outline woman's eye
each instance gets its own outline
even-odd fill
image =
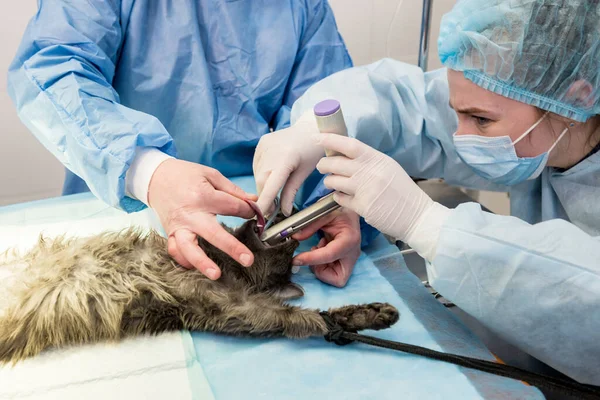
[[[473,116],[473,117],[478,125],[486,125],[490,123],[491,121],[492,120],[483,117]]]

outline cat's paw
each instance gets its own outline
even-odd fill
[[[387,303],[369,303],[371,304],[346,306],[328,311],[332,318],[344,329],[350,331],[356,331],[369,329],[376,330],[384,329],[388,328],[394,324],[399,320],[399,312],[395,307]]]

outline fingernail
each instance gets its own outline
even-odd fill
[[[286,207],[283,211],[284,216],[289,217],[291,214],[291,209],[287,208]]]
[[[320,173],[321,171],[322,165],[321,165],[323,160],[321,160],[317,163],[316,168]]]
[[[217,277],[218,271],[216,269],[212,268],[211,268],[207,270],[206,274],[210,279],[215,280]]]
[[[317,144],[320,144],[322,140],[322,135],[320,134],[314,134],[310,136],[312,136],[312,140]]]
[[[249,267],[251,264],[251,256],[248,254],[245,253],[240,256],[240,260],[243,266]]]
[[[296,266],[300,266],[304,264],[299,260],[294,259],[292,262],[292,265]]]

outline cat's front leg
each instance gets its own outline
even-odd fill
[[[282,304],[281,300],[265,294],[249,294],[244,300],[233,304],[221,304],[221,312],[212,314],[210,319],[199,318],[197,322],[189,321],[189,329],[205,330],[239,336],[268,337],[276,337],[281,336],[298,339],[314,336],[323,336],[327,331],[327,327],[323,319],[316,310],[303,309],[299,307]]]
[[[220,292],[218,296],[207,296],[196,299],[178,299],[173,302],[162,301],[151,295],[143,296],[129,307],[124,314],[121,327],[122,336],[130,336],[142,334],[157,334],[162,332],[176,330],[205,331],[239,336],[304,338],[312,336],[323,336],[327,331],[327,326],[317,310],[309,310],[283,304],[278,298],[265,294],[239,293],[230,293]]]
[[[195,330],[203,330],[241,336],[270,337],[284,336],[289,338],[300,339],[315,336],[324,336],[329,330],[318,310],[304,309],[299,307],[282,304],[271,296],[260,294],[248,296],[243,302],[221,304],[217,307],[220,311],[213,309],[208,319],[205,312],[187,313],[184,323],[184,329]],[[387,303],[373,303],[361,305],[352,305],[329,310],[330,317],[347,331],[357,331],[369,329],[376,330],[389,328],[399,320],[399,314],[396,308]],[[202,304],[201,309],[205,308],[207,304]]]

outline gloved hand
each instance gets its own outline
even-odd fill
[[[360,253],[361,238],[359,216],[351,210],[342,208],[324,217],[317,220],[294,235],[293,238],[301,241],[307,239],[320,229],[324,233],[324,237],[308,252],[298,254],[293,261],[294,265],[309,265],[312,271],[319,280],[337,287],[343,287],[348,282]]]
[[[160,164],[152,176],[148,190],[149,206],[156,211],[168,236],[168,252],[178,263],[187,268],[195,267],[212,280],[219,279],[221,272],[217,265],[207,257],[198,245],[197,234],[230,256],[244,266],[251,266],[254,260],[253,253],[228,232],[217,222],[216,214],[242,217],[248,219],[254,216],[254,212],[244,199],[256,200],[256,196],[246,193],[227,179],[217,170],[197,164],[175,159],[168,159]]]
[[[386,155],[355,139],[332,134],[321,134],[313,136],[315,142],[327,149],[334,150],[344,155],[324,158],[317,164],[317,169],[324,174],[332,174],[324,179],[325,186],[336,191],[333,198],[342,206],[353,210],[365,218],[366,222],[382,232],[407,243],[428,260],[433,258],[442,224],[449,210],[434,201],[418,187],[399,164]]]
[[[292,210],[294,200],[297,192],[305,180],[314,170],[319,159],[325,155],[323,149],[311,140],[311,135],[319,132],[314,115],[310,112],[305,113],[293,126],[263,136],[258,143],[253,160],[253,170],[259,197],[257,203],[263,213],[268,214],[272,211],[273,202],[279,192],[283,188],[281,195],[281,208],[284,215],[289,216]]]

